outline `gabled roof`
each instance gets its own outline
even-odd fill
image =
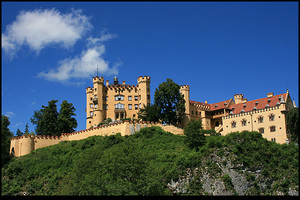
[[[231,109],[233,112],[233,114],[237,114],[240,113],[243,108],[245,112],[252,111],[254,107],[257,109],[261,109],[265,108],[267,104],[271,107],[272,107],[276,106],[277,102],[285,101],[287,92],[283,94],[281,94],[275,95],[271,97],[267,97],[250,101],[249,101],[245,103],[241,103],[232,105],[228,108]],[[282,97],[282,99],[280,100],[278,99]],[[233,108],[234,106],[234,110]]]
[[[209,104],[201,102],[194,101],[190,100],[190,103],[193,105],[197,105],[204,106],[208,107],[210,111],[220,110],[226,108],[228,108],[232,99],[228,100],[227,100],[211,104]]]

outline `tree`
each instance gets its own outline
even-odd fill
[[[158,107],[158,111],[161,120],[169,124],[172,124],[181,123],[185,110],[185,101],[182,94],[180,92],[180,86],[174,82],[173,81],[172,79],[167,79],[167,82],[164,82],[159,85],[155,92],[154,102],[157,106]]]
[[[192,149],[196,149],[196,151],[198,151],[200,147],[204,145],[206,141],[206,139],[204,135],[205,131],[201,131],[202,127],[202,123],[201,119],[197,121],[196,121],[193,119],[191,119],[191,120],[185,128],[184,128],[185,142],[188,146],[188,147]]]
[[[60,128],[60,132],[63,133],[69,133],[74,132],[78,124],[76,119],[71,116],[75,116],[77,115],[73,112],[76,110],[73,105],[72,103],[69,103],[65,100],[64,100],[61,105],[60,113],[59,113],[58,117],[58,121]]]
[[[9,152],[10,150],[10,138],[14,136],[13,135],[11,131],[10,131],[8,127],[10,124],[9,118],[7,116],[1,115],[1,168],[7,163],[9,162],[10,158]]]
[[[28,122],[25,127],[25,132],[23,133],[28,134],[29,133],[29,129]]]
[[[21,129],[17,129],[16,134],[16,136],[22,136],[24,134],[19,130]]]
[[[72,103],[68,103],[66,100],[62,102],[60,112],[57,111],[57,107],[56,104],[59,100],[52,100],[48,102],[49,106],[42,106],[42,109],[38,111],[34,111],[34,114],[32,118],[31,117],[31,121],[35,126],[36,124],[36,128],[35,130],[37,135],[49,135],[58,136],[62,133],[68,133],[73,132],[75,127],[77,127],[77,123],[76,119],[71,116],[77,115],[73,112],[76,110],[73,105]]]
[[[153,105],[148,105],[143,108],[139,110],[138,114],[138,118],[142,120],[143,121],[155,121],[153,122],[159,121],[159,117],[158,106],[157,108],[156,104],[151,104]]]
[[[57,136],[55,135],[60,135],[59,130],[59,126],[57,118],[58,118],[58,115],[56,103],[59,101],[57,100],[52,100],[47,103],[50,105],[46,106],[42,105],[42,109],[39,111],[35,111],[34,114],[33,118],[31,118],[31,122],[36,125],[36,133],[39,135],[52,135]]]
[[[296,107],[287,112],[286,116],[287,130],[289,137],[290,141],[293,142],[298,143],[299,133],[299,108]]]

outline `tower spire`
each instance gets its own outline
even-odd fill
[[[97,77],[98,75],[98,63],[97,65]]]

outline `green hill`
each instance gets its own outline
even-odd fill
[[[160,127],[143,128],[135,135],[123,137],[117,134],[109,137],[95,136],[79,141],[64,142],[48,147],[38,149],[25,156],[18,158],[13,158],[11,162],[2,169],[2,195],[299,195],[298,171],[299,167],[298,158],[298,148],[295,144],[283,145],[268,141],[262,137],[260,133],[254,132],[232,133],[226,136],[212,136],[206,137],[206,144],[198,151],[189,149],[184,142],[184,136],[174,135],[164,131]]]

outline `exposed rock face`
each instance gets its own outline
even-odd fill
[[[222,158],[217,156],[216,152],[210,155],[208,159],[202,161],[201,165],[196,168],[192,169],[188,168],[184,176],[179,176],[179,178],[176,182],[172,180],[167,186],[173,194],[190,193],[190,185],[195,183],[201,185],[201,186],[198,190],[199,195],[223,195],[221,196],[230,195],[284,195],[284,192],[276,191],[272,193],[269,193],[269,189],[271,188],[274,183],[274,181],[268,178],[265,178],[261,173],[263,166],[258,166],[254,168],[249,168],[245,167],[242,163],[234,164],[233,160],[235,159],[235,156],[227,151],[226,150],[224,155]],[[289,188],[288,195],[299,196],[299,192],[294,188]],[[224,181],[225,176],[228,178]]]

